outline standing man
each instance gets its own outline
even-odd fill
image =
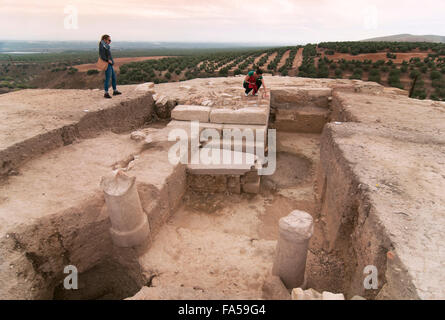
[[[246,98],[252,90],[253,96],[257,96],[258,94],[259,89],[263,86],[264,90],[263,96],[267,96],[267,91],[262,74],[263,74],[262,70],[258,67],[256,71],[249,71],[247,75],[244,80],[243,87],[245,88],[245,92]]]
[[[116,76],[113,65],[114,65],[114,61],[112,56],[110,47],[111,39],[110,35],[103,35],[99,44],[99,56],[103,61],[108,62],[108,66],[105,72],[104,90],[105,90],[104,98],[110,99],[111,97],[108,92],[110,79],[111,78],[112,85],[113,89],[113,96],[119,95],[122,93],[117,90],[117,85]]]

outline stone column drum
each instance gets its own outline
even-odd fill
[[[279,219],[279,238],[276,250],[276,254],[272,270],[272,274],[280,277],[284,284],[289,289],[298,288],[304,286],[305,278],[304,279],[309,240],[313,234],[313,219],[311,215],[302,211],[295,210],[285,217]]]
[[[121,247],[131,247],[141,245],[148,239],[150,232],[149,224],[147,217],[142,208],[136,186],[135,182],[136,178],[128,176],[120,170],[115,176],[109,177],[103,177],[101,181],[101,187],[104,192],[107,209],[112,225],[110,231],[112,239],[115,245]]]

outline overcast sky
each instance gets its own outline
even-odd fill
[[[326,41],[361,40],[366,38],[404,33],[445,35],[445,0],[356,0],[352,1],[338,0],[161,0],[0,0],[0,40],[97,40],[104,32],[112,35],[114,41],[170,41],[193,42],[240,42],[293,44]]]

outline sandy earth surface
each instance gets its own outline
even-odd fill
[[[348,163],[354,182],[359,183],[363,192],[361,196],[366,198],[371,208],[367,216],[359,215],[358,219],[365,227],[367,222],[383,226],[382,239],[387,237],[387,243],[381,242],[390,253],[387,263],[386,277],[388,281],[388,286],[381,295],[385,296],[398,291],[401,296],[426,299],[443,298],[445,281],[443,270],[445,263],[445,251],[440,243],[444,236],[444,216],[445,164],[443,160],[445,155],[445,104],[431,101],[421,101],[393,95],[378,96],[374,95],[343,93],[334,93],[333,106],[333,118],[340,121],[351,121],[355,123],[338,123],[330,124],[324,133],[325,139],[323,144],[326,148],[334,140],[335,149],[340,151],[336,161]],[[414,283],[412,287],[401,285],[402,270],[406,270],[407,279],[402,281]]]
[[[139,152],[140,146],[129,138],[128,135],[120,135],[109,132],[94,139],[90,139],[54,150],[37,159],[22,166],[19,175],[9,177],[7,181],[0,185],[0,231],[15,225],[29,221],[74,206],[80,201],[95,193],[98,188],[98,183],[102,175],[108,174],[112,171],[113,165]],[[30,203],[32,203],[32,210],[29,210]],[[15,212],[13,216],[9,216],[11,212]],[[77,179],[80,175],[83,179]]]
[[[13,144],[70,124],[76,123],[89,113],[100,111],[110,108],[117,104],[141,97],[147,93],[136,90],[136,85],[131,86],[121,86],[120,89],[124,94],[108,100],[103,98],[103,91],[98,90],[58,90],[52,89],[24,90],[0,96],[0,117],[2,120],[0,124],[0,148],[4,148]]]
[[[39,90],[26,90],[0,96],[0,115],[3,120],[0,124],[0,175],[11,174],[23,163],[56,148],[73,143],[77,139],[92,137],[102,130],[111,130],[115,132],[121,132],[139,127],[148,119],[152,117],[153,107],[153,99],[151,94],[143,90],[138,90],[136,86],[121,87],[123,94],[113,99],[104,99],[101,90],[55,90],[51,89]]]
[[[445,221],[443,214],[445,203],[442,195],[445,188],[445,149],[432,143],[424,143],[424,137],[416,138],[402,132],[396,134],[379,126],[363,128],[346,125],[334,129],[333,133],[345,155],[346,160],[353,164],[353,169],[362,184],[369,187],[370,200],[375,208],[374,214],[387,231],[392,244],[392,251],[397,253],[413,282],[419,297],[423,299],[434,299],[443,298],[445,294],[444,288],[445,280],[443,272],[445,264],[445,251],[441,243],[444,236],[444,230],[443,225]],[[367,143],[372,138],[373,144]]]

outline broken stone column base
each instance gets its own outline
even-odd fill
[[[142,208],[135,182],[136,178],[128,176],[119,170],[115,176],[107,177],[103,177],[101,183],[102,190],[104,191],[107,209],[111,222],[110,234],[115,245],[121,247],[130,247],[142,245],[149,239],[150,229],[147,217]]]
[[[113,242],[116,246],[123,247],[130,247],[140,245],[149,239],[150,231],[149,223],[145,214],[142,222],[138,227],[133,230],[129,231],[120,231],[110,228],[110,232]]]

